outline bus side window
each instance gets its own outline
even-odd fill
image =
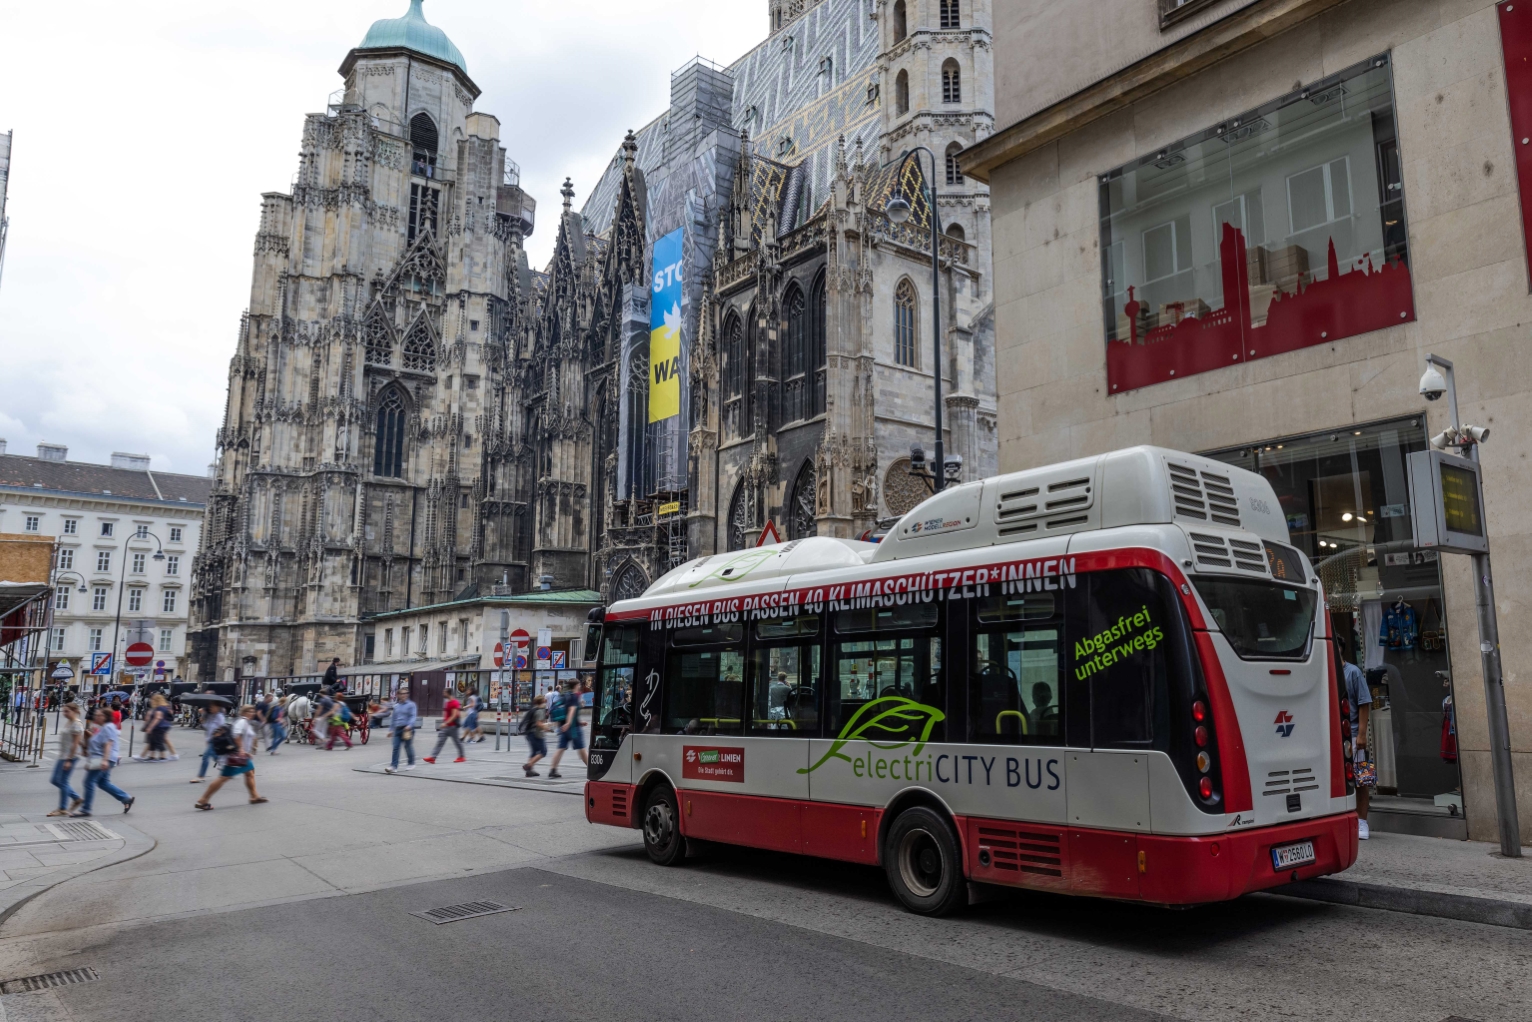
[[[838,612],[832,616],[831,661],[827,671],[826,733],[848,738],[853,734],[873,740],[945,741],[945,693],[939,607],[934,603]],[[859,712],[871,702],[887,699],[917,704],[896,719],[909,735],[881,727],[874,733],[860,731],[869,718]],[[893,708],[895,702],[881,704]]]
[[[594,700],[592,748],[617,748],[632,724],[632,703],[642,625],[625,625],[608,628],[601,648]]]
[[[793,619],[756,622],[751,654],[750,734],[762,737],[818,738],[819,728],[818,694],[820,689],[821,649],[819,642],[819,617],[802,617]]]
[[[1085,575],[1086,594],[1081,611],[1070,630],[1070,656],[1067,666],[1071,688],[1071,711],[1084,701],[1089,703],[1089,743],[1093,748],[1140,747],[1155,741],[1156,725],[1167,726],[1171,662],[1171,643],[1180,626],[1156,575],[1147,569],[1122,569]]]
[[[1064,598],[1060,591],[984,597],[967,603],[973,635],[969,699],[969,741],[1021,745],[1063,745],[1065,730],[1062,706],[1064,649]]]
[[[739,624],[723,624],[709,627],[677,630],[671,637],[671,648],[667,653],[663,690],[665,733],[706,736],[742,734],[743,691],[745,670],[744,627]]]

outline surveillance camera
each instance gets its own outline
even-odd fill
[[[1446,391],[1446,381],[1436,366],[1428,364],[1426,370],[1420,379],[1419,392],[1428,401],[1434,401],[1440,399]]]
[[[910,449],[910,458],[912,465],[917,466],[923,465],[925,461],[925,453],[923,449],[920,445],[912,445]]]

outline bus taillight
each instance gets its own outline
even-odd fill
[[[1216,751],[1211,716],[1205,696],[1194,699],[1191,709],[1194,725],[1192,734],[1197,750],[1195,761],[1200,777],[1197,782],[1197,793],[1206,804],[1217,804],[1221,799],[1213,774],[1216,760]]]

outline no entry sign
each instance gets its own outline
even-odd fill
[[[148,643],[138,642],[128,646],[125,652],[125,659],[128,665],[135,667],[141,667],[149,665],[153,659],[154,648]]]

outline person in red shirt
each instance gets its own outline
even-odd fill
[[[122,721],[122,705],[119,698],[113,698],[111,702],[110,716],[113,724],[120,729]]]
[[[430,756],[424,757],[424,762],[433,765],[450,737],[457,751],[456,763],[465,762],[464,747],[460,736],[462,712],[461,703],[455,698],[449,697],[444,704],[442,721],[434,751]]]

